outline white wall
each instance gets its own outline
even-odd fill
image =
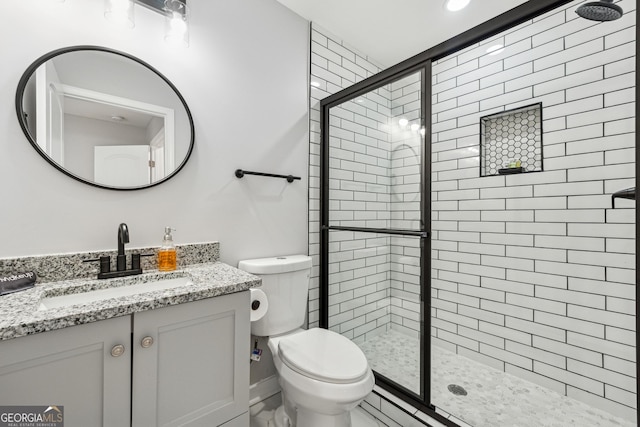
[[[177,244],[220,240],[222,261],[232,264],[243,258],[307,252],[308,85],[308,23],[273,0],[191,0],[190,47],[186,49],[170,49],[163,41],[163,17],[142,7],[136,7],[136,28],[121,31],[103,18],[103,2],[98,0],[66,0],[65,4],[46,0],[23,0],[14,4],[11,15],[0,27],[2,62],[0,73],[0,187],[2,238],[0,242],[0,257],[5,257],[109,249],[115,247],[117,224],[126,221],[131,232],[131,247],[160,244],[164,225],[173,225]],[[130,192],[97,189],[67,177],[45,162],[28,143],[18,124],[14,104],[15,91],[23,71],[38,57],[57,48],[86,44],[104,46],[132,54],[154,66],[175,84],[187,101],[194,118],[196,139],[194,152],[186,167],[170,181],[150,189]],[[291,184],[283,180],[249,177],[239,180],[232,175],[236,168],[297,175],[304,178]]]

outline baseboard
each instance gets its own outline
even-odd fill
[[[250,400],[249,402],[250,406],[262,401],[280,392],[280,387],[276,376],[273,375],[258,382],[250,385]]]

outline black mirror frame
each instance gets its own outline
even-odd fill
[[[182,95],[169,79],[149,64],[138,58],[126,53],[105,47],[88,45],[79,45],[57,49],[43,55],[34,61],[25,71],[19,81],[16,94],[15,102],[17,117],[23,132],[32,146],[44,159],[58,170],[68,176],[76,180],[95,187],[111,190],[124,191],[129,191],[150,188],[165,182],[173,177],[185,166],[191,155],[194,147],[195,135],[193,118],[190,110],[185,100]],[[25,118],[23,115],[23,97],[26,86],[29,80],[38,67],[39,67],[47,61],[62,54],[76,51],[100,51],[118,55],[134,61],[150,70],[164,81],[175,93],[184,107],[188,117],[191,136],[188,150],[184,159],[176,169],[170,174],[158,181],[147,185],[132,187],[116,187],[108,186],[93,182],[74,174],[61,166],[53,160],[41,149],[28,129]]]

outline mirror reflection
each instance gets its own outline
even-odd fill
[[[188,107],[173,85],[155,70],[143,62],[123,53],[95,47],[79,47],[55,51],[36,61],[25,73],[19,87],[17,105],[22,127],[33,146],[53,165],[68,175],[95,186],[114,189],[137,189],[155,185],[173,176],[187,160],[192,150],[193,138],[193,126]]]

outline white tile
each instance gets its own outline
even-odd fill
[[[543,375],[557,379],[566,384],[568,384],[597,395],[604,396],[604,385],[603,383],[575,373],[539,362],[534,362],[534,371]]]
[[[580,58],[593,58],[597,52],[601,52],[604,47],[604,43],[603,39],[596,39],[558,52],[552,53],[556,49],[549,49],[545,56],[534,61],[534,70],[536,71],[566,62],[570,64],[572,60]],[[587,68],[592,68],[598,65],[597,63],[590,67],[584,66],[582,62],[578,62],[571,69],[567,64],[567,74],[575,73]],[[562,40],[558,40],[553,42],[543,45],[536,49],[544,48],[545,46],[549,46],[559,42],[562,44]],[[619,56],[615,52],[608,57],[614,57]],[[604,63],[612,62],[612,60],[608,60]]]
[[[497,256],[487,255],[482,255],[481,260],[482,265],[489,266],[507,268],[518,270],[533,271],[534,267],[534,261],[530,259],[514,258]],[[509,247],[506,248],[509,250]]]
[[[458,268],[460,272],[470,274],[474,274],[482,276],[492,277],[502,279],[506,278],[506,273],[504,268],[500,268],[489,266],[478,265],[468,264],[460,264]]]
[[[552,326],[566,330],[575,332],[586,335],[590,335],[599,338],[604,338],[604,325],[587,320],[577,319],[560,314],[550,313],[540,311],[536,311],[534,318],[536,322],[546,325]]]
[[[582,306],[572,305],[568,305],[568,315],[577,319],[581,319],[588,320],[597,319],[598,322],[603,324],[630,330],[635,329],[635,320],[634,316],[625,314],[602,310]]]
[[[605,223],[605,213],[604,209],[594,210],[581,209],[583,210],[536,210],[535,217],[536,221],[543,222],[560,222],[599,223]]]
[[[533,383],[554,391],[562,395],[564,394],[566,386],[562,383],[550,378],[533,372],[529,370],[524,369],[511,365],[507,365],[505,371],[508,373]]]
[[[602,339],[595,337],[569,331],[567,334],[567,344],[574,345],[582,348],[586,351],[588,349],[616,357],[631,361],[635,361],[635,349],[633,346],[629,346]],[[591,363],[578,357],[574,358],[585,361]],[[600,361],[596,363],[600,366]]]
[[[510,92],[506,92],[505,94],[485,99],[480,101],[480,106],[481,110],[489,109],[498,107],[504,105],[518,102],[531,99],[533,96],[533,91],[532,87],[525,87],[527,88],[520,89]]]
[[[506,210],[504,211],[481,211],[481,217],[482,221],[495,221],[518,222],[534,222],[534,210]]]
[[[569,116],[567,119],[567,127],[576,127],[574,126],[570,126],[570,119],[573,115],[603,108],[604,106],[604,101],[602,96],[591,96],[589,98],[568,102],[547,108],[543,111],[546,118],[551,118],[565,116]]]
[[[560,289],[542,286],[536,286],[535,296],[540,298],[563,302],[571,304],[585,306],[600,309],[605,309],[605,296],[599,295]]]
[[[509,317],[514,317],[519,318],[524,320],[533,321],[534,317],[533,310],[508,304],[499,303],[499,302],[485,300],[481,300],[481,309],[487,310],[496,313],[503,314]]]
[[[562,275],[562,276],[583,278],[604,280],[605,274],[605,268],[603,267],[582,265],[580,264],[562,263],[547,261],[536,261],[535,266],[536,272]]]
[[[635,227],[629,224],[568,224],[568,230],[567,235],[572,236],[597,237],[627,238],[627,237],[635,234]]]
[[[635,378],[630,376],[623,375],[606,369],[571,359],[567,360],[567,369],[570,371],[588,378],[592,378],[606,384],[609,384],[628,391],[635,391]]]
[[[609,399],[602,398],[596,395],[584,391],[580,389],[569,386],[567,389],[567,396],[587,403],[593,407],[598,408],[612,414],[615,414],[629,420],[635,420],[637,416],[636,410],[622,404],[619,404]],[[605,387],[605,395],[607,395],[607,390]]]
[[[597,280],[591,280],[587,278],[569,278],[568,288],[575,291],[616,297],[629,299],[633,299],[635,295],[634,285],[622,283],[615,283],[611,281],[606,282]]]
[[[483,243],[492,244],[505,244],[521,246],[533,246],[533,240],[534,240],[532,235],[506,234],[482,233],[479,241]]]
[[[563,45],[562,40],[556,40],[549,43],[531,48],[531,39],[526,39],[514,44],[518,48],[513,50],[517,52],[509,52],[506,48],[504,53],[496,56],[504,57],[504,65],[505,69],[512,68],[533,61],[535,66],[535,61],[563,50]],[[556,65],[560,62],[557,62],[552,65]]]
[[[604,180],[626,178],[633,178],[635,175],[635,165],[631,163],[627,163],[623,164],[575,169],[568,171],[568,181],[579,181],[596,180],[600,179]]]
[[[625,59],[610,63],[604,66],[605,77],[607,78],[626,73],[633,72],[635,69],[635,57],[630,57]]]
[[[608,267],[614,267],[631,269],[635,268],[635,255],[628,254],[593,252],[569,250],[568,255],[568,261],[570,262],[594,265],[600,265]]]
[[[545,157],[544,164],[545,170],[567,169],[582,168],[584,167],[599,166],[603,165],[605,161],[604,159],[606,154],[601,152],[580,154],[580,155],[565,156],[553,158],[549,158],[548,153],[548,147],[545,147]],[[628,161],[628,156],[626,160]]]
[[[587,45],[594,44],[593,49],[589,49],[590,51],[586,57],[575,57],[579,59],[571,61],[572,57],[567,57],[566,70],[567,74],[578,72],[587,69],[608,64],[632,56],[635,49],[635,43],[629,43],[599,52],[595,50],[598,44],[602,45],[602,39],[597,39],[592,42],[588,42],[570,49],[575,49]]]
[[[532,62],[526,62],[520,65],[502,71],[502,60],[493,65],[500,64],[500,70],[490,74],[480,79],[480,88],[483,89],[495,86],[511,80],[517,79],[524,75],[533,73],[533,66]],[[482,68],[491,68],[489,66]]]
[[[505,46],[505,50],[499,55],[486,55],[478,59],[481,67],[494,62],[501,61],[504,57],[505,68],[510,68],[531,59],[523,59],[522,56],[531,51],[531,55],[537,54],[543,55],[546,54],[542,52],[538,53],[535,49],[531,49],[531,39],[524,39]]]
[[[534,347],[540,348],[550,352],[554,353],[578,360],[598,366],[602,366],[602,354],[580,346],[576,346],[534,335],[533,338],[533,343]]]
[[[565,353],[556,350],[551,344],[555,345],[558,340],[564,342],[566,335],[566,331],[558,327],[548,326],[536,322],[508,317],[505,320],[505,326],[509,328],[530,334],[534,337],[533,344],[535,347],[539,347],[560,354],[564,355]],[[536,343],[535,338],[536,337],[544,337],[554,341],[546,346],[541,346]]]
[[[635,73],[628,73],[598,81],[588,84],[584,84],[578,87],[567,89],[566,94],[566,100],[569,101],[586,98],[591,96],[604,94],[621,90],[622,89],[631,88],[635,86]]]
[[[519,222],[515,223],[506,223],[506,233],[519,234],[549,235],[567,235],[566,227],[565,224],[559,223],[530,223]]]
[[[500,360],[512,365],[518,366],[524,369],[532,369],[533,365],[533,362],[531,358],[522,356],[512,352],[503,350],[484,343],[480,343],[480,351],[481,353]]]
[[[603,67],[590,69],[563,77],[537,84],[534,87],[534,96],[539,96],[555,92],[561,90],[570,90],[570,88],[575,88],[592,82],[596,82],[602,80],[604,76]]]
[[[459,314],[477,319],[480,321],[486,322],[499,325],[504,325],[505,321],[505,316],[502,314],[488,311],[484,309],[475,308],[475,307],[461,305],[458,309]]]
[[[567,198],[563,196],[561,197],[537,197],[514,199],[506,199],[506,210],[549,209],[567,209]]]
[[[549,81],[552,81],[564,77],[564,64],[561,64],[554,67],[549,68],[511,80],[505,82],[505,91],[509,92],[526,87]],[[603,91],[598,93],[604,93]]]
[[[585,126],[551,132],[545,132],[544,137],[544,144],[550,144],[565,143],[573,141],[578,141],[601,137],[604,135],[603,130],[601,125],[588,125]],[[569,152],[566,154],[575,154]]]
[[[536,39],[535,35],[542,33],[547,33],[554,30],[557,27],[565,23],[564,15],[560,13],[556,13],[549,16],[543,16],[541,20],[510,33],[505,36],[505,41],[508,43],[512,43],[519,40],[533,36],[534,42]]]
[[[515,246],[507,246],[506,251],[506,256],[511,257],[532,259],[533,260],[546,260],[563,262],[566,261],[567,255],[567,251],[560,249],[535,248]],[[516,265],[511,268],[517,269]]]

